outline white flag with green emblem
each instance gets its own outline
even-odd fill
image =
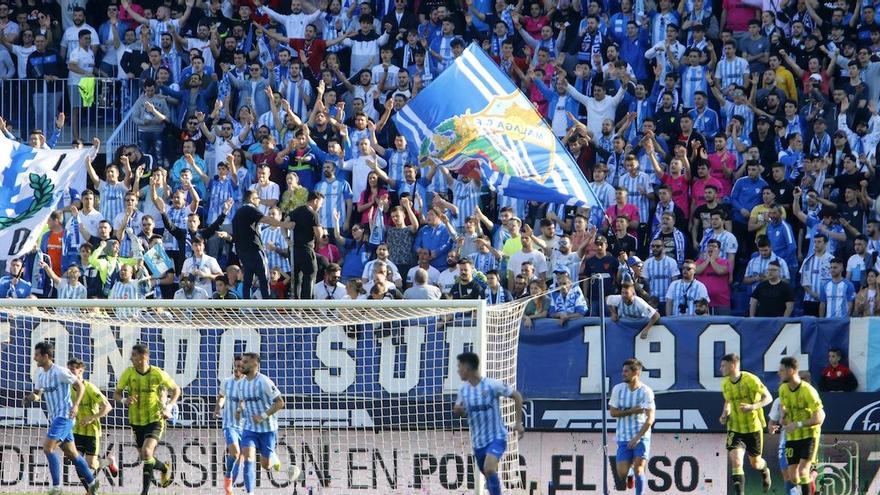
[[[0,259],[6,260],[24,255],[34,248],[51,213],[56,207],[64,194],[73,186],[79,192],[85,187],[86,169],[85,158],[93,149],[66,150],[34,149],[27,145],[0,136],[0,179],[2,183],[0,190]]]

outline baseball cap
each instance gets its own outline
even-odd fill
[[[557,264],[554,268],[553,272],[554,274],[561,273],[568,273],[568,271],[564,266],[560,265]]]
[[[195,282],[196,278],[193,274],[189,273],[182,276],[180,280],[183,281],[185,280],[191,282]]]
[[[631,267],[637,265],[642,265],[643,261],[637,256],[631,256],[628,260],[628,265]]]
[[[822,80],[822,79],[821,75],[817,74],[811,74],[809,78],[810,81],[816,81],[821,82]]]

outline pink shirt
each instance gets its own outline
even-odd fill
[[[691,198],[693,199],[695,208],[706,204],[704,196],[705,187],[710,184],[714,185],[717,189],[719,197],[724,188],[720,180],[710,176],[705,179],[696,179],[692,185],[691,194]]]
[[[664,174],[661,180],[662,183],[670,187],[672,194],[672,201],[681,209],[684,214],[685,218],[689,218],[690,203],[688,181],[684,174],[680,175],[678,178],[674,178],[669,174]]]
[[[637,230],[636,228],[640,222],[638,208],[633,204],[628,204],[618,209],[617,205],[613,204],[606,209],[606,215],[611,219],[612,227],[618,216],[626,216],[630,221],[630,229],[628,229],[629,234],[637,235]]]
[[[730,291],[729,279],[730,261],[719,257],[716,261],[716,263],[727,268],[728,272],[722,275],[717,274],[711,266],[707,266],[705,270],[702,274],[696,275],[696,279],[703,283],[706,287],[710,298],[710,307],[729,307],[731,298]],[[708,265],[708,259],[701,258],[696,261],[696,266]]]
[[[549,24],[548,16],[544,15],[536,18],[529,16],[522,17],[522,23],[523,27],[534,39],[539,40],[541,39],[541,31],[542,27]]]
[[[756,9],[742,0],[723,0],[722,9],[727,12],[726,23],[723,27],[729,29],[734,32],[743,32],[748,31],[748,22],[756,18]]]
[[[724,165],[721,163],[726,163],[726,168],[735,171],[736,167],[736,158],[732,153],[728,152],[723,154],[717,152],[709,155],[708,159],[710,172],[710,176],[716,179],[720,182],[722,187],[718,192],[718,198],[726,197],[732,191],[732,179],[724,176]]]
[[[341,260],[341,255],[339,250],[337,246],[333,244],[328,244],[325,246],[317,249],[316,252],[321,255],[325,257],[330,263],[339,263]]]

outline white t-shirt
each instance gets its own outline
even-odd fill
[[[89,49],[83,49],[78,46],[73,51],[69,53],[68,63],[76,63],[79,68],[87,72],[92,73],[95,67],[95,60],[94,53]],[[86,76],[70,71],[68,78],[68,86],[77,86],[82,78]]]
[[[337,282],[335,286],[329,286],[322,280],[314,285],[313,292],[314,296],[313,299],[318,300],[326,300],[330,299],[337,300],[341,300],[347,298],[346,286],[338,282]]]
[[[96,208],[88,214],[81,210],[78,215],[79,223],[84,226],[91,236],[97,236],[99,224],[104,218],[102,214]]]
[[[280,189],[278,185],[273,182],[269,181],[266,186],[262,186],[258,183],[251,185],[249,189],[257,192],[261,202],[260,206],[257,208],[265,215],[267,215],[270,208],[271,207],[261,201],[266,200],[279,200],[280,196]]]
[[[553,114],[551,126],[554,134],[558,137],[561,137],[566,135],[568,129],[566,109],[567,96],[559,96],[556,105],[555,111]]]
[[[522,262],[529,261],[533,264],[535,274],[546,273],[548,270],[546,258],[543,253],[533,248],[530,253],[526,253],[520,250],[512,255],[508,263],[508,268],[515,276],[520,274],[522,270]]]
[[[23,79],[27,77],[26,73],[27,61],[30,54],[36,51],[36,46],[33,46],[26,48],[20,45],[13,45],[12,50],[17,58],[17,69],[18,77]]]
[[[189,274],[197,270],[204,272],[208,272],[214,275],[219,275],[223,273],[216,259],[204,253],[199,259],[192,257],[186,259],[182,266],[181,275]],[[204,278],[199,277],[194,286],[201,288],[209,294],[213,294],[212,283],[212,279]]]
[[[457,266],[454,270],[450,271],[449,269],[442,271],[437,278],[437,284],[440,288],[444,295],[449,294],[450,291],[455,282],[456,277],[459,275],[459,270]]]
[[[71,53],[79,47],[79,31],[84,29],[90,31],[91,35],[91,46],[95,46],[99,44],[99,38],[96,30],[87,24],[85,23],[80,26],[71,26],[65,30],[62,37],[61,46],[67,47],[68,57],[68,61],[71,61]]]

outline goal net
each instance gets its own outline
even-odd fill
[[[76,357],[86,362],[84,377],[107,395],[114,409],[103,420],[99,456],[113,455],[120,467],[117,477],[99,473],[103,493],[140,493],[141,472],[124,405],[111,399],[117,378],[129,365],[130,348],[138,342],[149,346],[152,364],[163,368],[184,391],[176,411],[156,452],[156,459],[173,462],[173,485],[156,493],[218,493],[223,488],[225,443],[220,421],[213,415],[221,382],[231,375],[236,354],[256,351],[261,357],[261,371],[276,383],[287,404],[277,415],[279,429],[276,449],[284,466],[297,465],[304,474],[295,480],[257,468],[257,493],[367,494],[485,493],[473,457],[467,423],[451,414],[459,384],[456,355],[469,350],[481,355],[483,375],[514,385],[516,381],[517,345],[523,302],[490,307],[479,301],[62,301],[30,301],[3,301],[0,311],[0,493],[38,493],[46,490],[50,479],[41,446],[47,425],[44,403],[24,403],[36,375],[32,346],[45,339],[54,343],[59,366]],[[516,436],[511,434],[501,470],[506,493],[521,493]],[[81,492],[73,466],[65,466],[64,476],[67,492]],[[514,422],[513,401],[502,401],[507,424]]]

